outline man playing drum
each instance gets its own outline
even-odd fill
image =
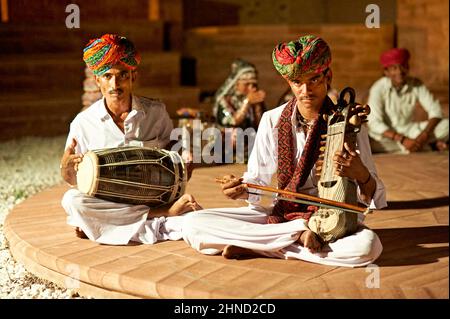
[[[317,163],[322,115],[324,109],[330,107],[330,100],[327,96],[327,90],[331,82],[331,52],[325,41],[309,34],[295,41],[277,45],[273,52],[273,62],[277,70],[287,81],[295,95],[291,101],[264,113],[256,137],[255,144],[249,159],[247,171],[241,179],[230,175],[221,178],[223,182],[222,189],[224,194],[231,199],[242,199],[249,203],[249,207],[209,209],[191,213],[185,216],[183,231],[184,240],[202,254],[221,254],[227,258],[249,254],[280,258],[294,258],[327,265],[357,267],[372,263],[382,252],[382,244],[376,234],[361,223],[365,215],[358,214],[359,226],[355,233],[323,245],[315,233],[310,230],[307,221],[311,213],[306,205],[296,207],[280,200],[276,202],[274,208],[261,207],[259,192],[244,183],[270,185],[273,174],[277,173],[279,189],[317,196],[318,190],[318,178],[314,173],[314,167]],[[372,158],[366,126],[362,126],[356,138],[356,149],[345,142],[343,151],[337,151],[333,158],[333,166],[338,175],[351,179],[357,186],[358,202],[373,209],[379,209],[386,206],[384,185],[378,177]],[[368,111],[363,111],[361,116],[365,116]]]
[[[92,40],[85,46],[83,58],[86,64],[94,73],[96,82],[102,92],[103,98],[92,104],[89,108],[78,114],[71,124],[66,144],[66,149],[61,160],[61,175],[66,182],[73,186],[77,183],[77,168],[85,153],[90,150],[119,147],[128,145],[135,146],[165,148],[168,144],[173,126],[163,103],[150,99],[133,95],[132,89],[136,76],[136,69],[140,61],[140,57],[132,42],[124,37],[112,34],[105,34],[100,38]],[[69,225],[74,226],[79,237],[85,236],[94,241],[106,244],[126,244],[130,241],[152,244],[160,240],[181,240],[181,214],[201,208],[190,194],[185,194],[168,208],[150,209],[145,205],[134,205],[112,202],[85,195],[74,187],[64,194],[62,205],[68,214],[67,221]]]

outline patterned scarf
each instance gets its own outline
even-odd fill
[[[296,192],[305,184],[316,161],[320,153],[320,143],[322,134],[326,134],[327,128],[327,124],[322,115],[325,113],[328,114],[334,106],[331,100],[327,96],[317,120],[315,119],[309,133],[303,151],[296,167],[295,164],[295,154],[294,154],[296,139],[292,131],[292,117],[296,103],[295,96],[285,107],[275,128],[278,129],[278,188],[285,190]],[[300,218],[308,220],[312,214],[317,210],[317,206],[309,206],[302,204],[280,200],[278,200],[275,205],[272,214],[268,219],[268,223],[277,223]]]

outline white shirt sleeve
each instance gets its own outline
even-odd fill
[[[441,106],[439,102],[432,94],[427,88],[426,86],[422,84],[418,88],[418,99],[421,105],[428,114],[428,119],[435,118],[441,118],[443,117],[442,110]]]
[[[359,185],[357,188],[358,200],[362,203],[366,204],[372,209],[380,209],[387,206],[386,199],[386,193],[384,185],[380,178],[378,177],[376,168],[373,159],[370,146],[366,125],[361,125],[361,131],[357,135],[357,151],[359,154],[362,162],[366,167],[371,175],[374,179],[376,183],[376,189],[370,205],[362,200]]]
[[[76,140],[77,144],[75,148],[75,153],[79,154],[83,154],[87,152],[87,148],[86,141],[83,137],[83,133],[81,129],[78,124],[77,120],[76,119],[71,122],[70,126],[70,130],[66,141],[65,150],[67,149],[72,142],[72,138]]]
[[[247,170],[243,176],[243,183],[251,183],[265,186],[270,185],[273,174],[277,172],[276,151],[276,144],[274,140],[273,129],[271,126],[270,119],[268,113],[264,113],[260,122],[256,136],[254,145],[248,161]],[[252,203],[256,203],[260,201],[260,196],[250,194],[247,202]],[[260,193],[260,191],[253,189],[249,189],[250,192]]]
[[[369,93],[368,104],[371,110],[370,115],[369,113],[368,120],[369,130],[372,137],[382,135],[386,131],[391,128],[385,124],[384,120],[385,116],[384,109],[385,106],[383,100],[383,82],[376,82],[371,88]]]
[[[167,113],[165,104],[162,104],[162,106],[160,110],[159,123],[156,125],[159,125],[161,129],[160,135],[158,139],[159,140],[160,148],[164,148],[170,141],[170,135],[173,129],[173,124],[171,119],[169,116],[168,111]]]

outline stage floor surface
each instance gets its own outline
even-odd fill
[[[65,213],[60,204],[63,193],[67,190],[67,186],[61,185],[43,191],[15,207],[6,218],[4,229],[12,255],[31,272],[39,277],[47,279],[61,286],[74,288],[82,295],[100,298],[328,298],[449,298],[449,228],[449,181],[448,152],[440,154],[436,153],[426,153],[406,155],[378,154],[374,156],[378,171],[387,189],[388,208],[367,216],[365,223],[379,235],[384,248],[383,253],[370,268],[348,268],[325,266],[297,260],[283,260],[264,258],[253,258],[229,261],[221,256],[204,256],[190,248],[184,241],[170,241],[149,245],[108,246],[75,237],[73,229],[65,223]],[[220,186],[214,183],[214,178],[227,174],[241,175],[245,168],[244,164],[234,164],[200,168],[195,170],[187,189],[206,208],[243,206],[245,202],[228,200],[221,193]]]

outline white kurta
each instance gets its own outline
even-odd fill
[[[131,205],[115,203],[84,195],[75,188],[66,192],[62,200],[62,205],[68,215],[67,220],[68,224],[82,229],[89,239],[100,243],[117,245],[126,244],[131,240],[151,244],[159,240],[172,239],[181,239],[181,220],[177,217],[160,217],[148,219],[149,207],[142,205]],[[132,96],[132,110],[124,121],[125,133],[120,130],[106,110],[105,103],[103,98],[93,104],[88,108],[77,115],[70,125],[70,130],[66,144],[66,149],[74,137],[77,141],[76,152],[83,154],[90,150],[117,147],[128,145],[163,148],[168,144],[173,125],[163,103],[143,97]]]
[[[362,225],[364,215],[359,215],[361,224],[357,233],[338,240],[326,246],[322,252],[315,254],[296,243],[300,232],[308,229],[305,220],[300,219],[278,224],[266,224],[267,216],[271,214],[272,207],[266,208],[259,205],[259,195],[250,195],[248,200],[249,206],[240,208],[230,208],[208,209],[191,213],[185,216],[183,224],[183,239],[198,251],[205,254],[219,254],[226,245],[233,245],[250,249],[267,256],[281,258],[295,258],[322,264],[353,267],[366,265],[374,261],[381,254],[382,246],[376,234]],[[277,172],[277,137],[274,133],[275,127],[286,104],[264,113],[257,134],[256,140],[248,162],[248,170],[243,176],[245,182],[263,185],[269,185],[273,174]],[[385,189],[383,184],[378,177],[371,153],[367,132],[367,128],[363,126],[357,137],[357,151],[360,155],[362,161],[376,181],[377,187],[371,203],[364,203],[374,209],[380,209],[386,206]],[[296,139],[295,159],[298,163],[306,141],[306,137],[302,129],[296,126],[296,109],[292,117],[293,129]],[[300,192],[317,196],[317,179],[312,172]],[[257,193],[257,190],[249,190]]]

